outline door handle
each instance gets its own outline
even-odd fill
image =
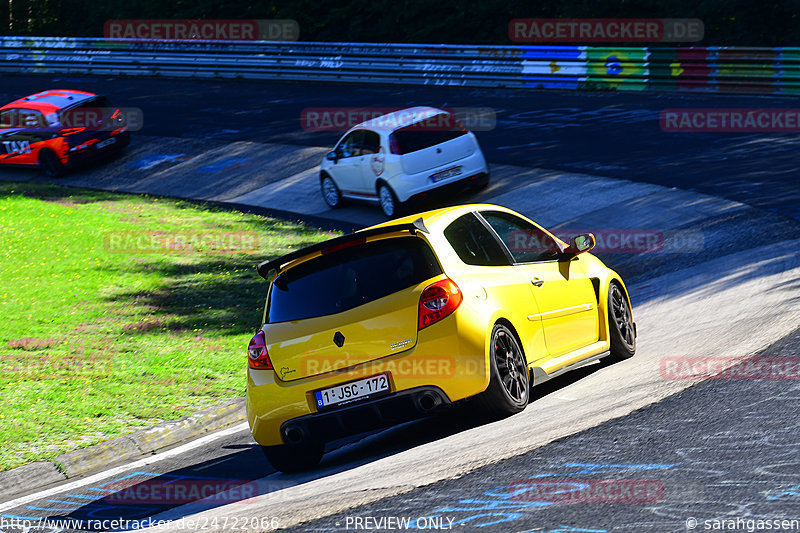
[[[534,286],[539,287],[543,286],[544,282],[545,281],[537,277],[533,277],[535,278],[531,279],[531,282]]]

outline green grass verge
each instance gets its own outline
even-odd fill
[[[191,414],[199,409],[245,394],[245,347],[260,323],[266,286],[255,270],[257,262],[333,236],[316,229],[284,221],[214,209],[187,202],[44,185],[0,182],[0,396],[0,471],[36,460],[53,458],[66,451],[112,438],[142,427]]]

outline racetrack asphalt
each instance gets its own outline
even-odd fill
[[[488,108],[497,117],[494,129],[475,132],[490,162],[554,170],[651,183],[714,195],[800,219],[800,184],[797,155],[800,142],[797,132],[671,133],[661,130],[659,114],[666,109],[749,109],[796,108],[797,96],[722,95],[701,93],[593,92],[493,89],[466,89],[447,87],[360,86],[352,84],[325,84],[253,81],[90,77],[82,76],[6,76],[0,89],[0,101],[6,102],[48,88],[75,88],[107,94],[117,106],[141,108],[144,120],[143,135],[179,138],[207,149],[243,142],[286,144],[310,147],[331,147],[343,132],[304,130],[301,115],[306,109],[398,108],[420,104],[451,108]],[[236,163],[260,165],[264,162],[232,153],[228,156],[245,158]],[[316,165],[323,152],[311,149],[308,154]]]
[[[656,531],[660,533],[682,533],[693,530],[750,531],[767,530],[790,531],[800,529],[800,403],[800,382],[783,380],[773,374],[773,379],[714,379],[705,381],[651,406],[513,458],[478,469],[456,479],[441,482],[289,529],[296,532],[364,530],[366,524],[400,524],[404,519],[411,530],[439,524],[455,531],[593,533]],[[753,357],[780,360],[796,365],[800,359],[800,328]],[[551,383],[538,394],[558,394],[562,384]]]

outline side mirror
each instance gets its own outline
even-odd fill
[[[330,152],[326,155],[326,159],[335,163],[337,163],[339,156],[338,152],[334,150]]]
[[[565,254],[573,256],[589,251],[596,245],[596,239],[592,233],[585,233],[587,234],[582,234],[572,237],[569,245],[564,252]]]

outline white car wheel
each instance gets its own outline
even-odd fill
[[[341,206],[341,194],[336,184],[330,176],[325,176],[321,183],[321,187],[323,199],[330,208],[335,209]]]
[[[380,205],[383,212],[387,217],[391,217],[396,214],[397,206],[397,202],[394,194],[389,187],[385,185],[381,185],[378,192],[379,194]]]

